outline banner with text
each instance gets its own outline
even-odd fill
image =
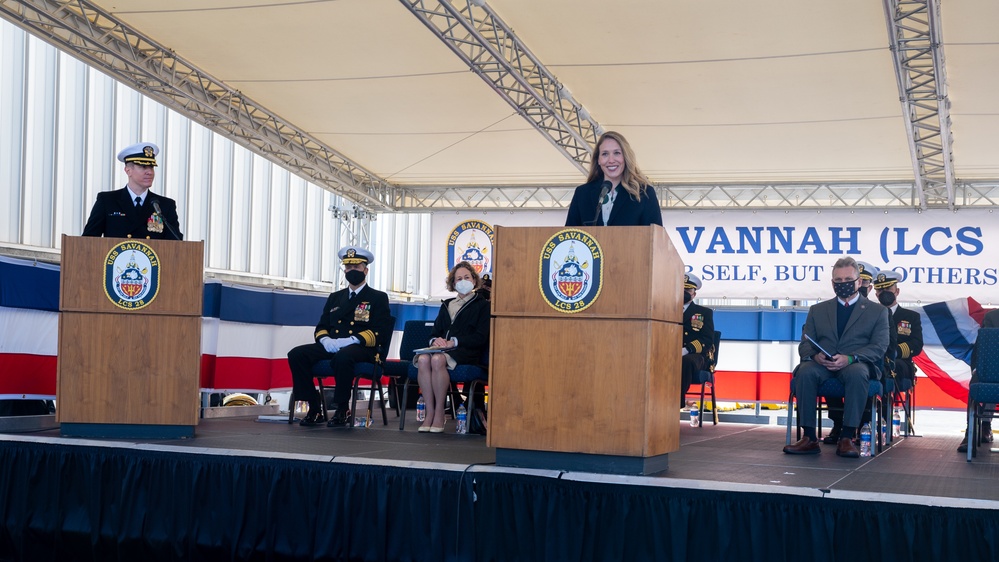
[[[844,255],[882,269],[889,268],[901,274],[900,301],[929,303],[970,296],[988,308],[999,304],[999,226],[990,210],[963,209],[958,212],[945,211],[877,210],[771,210],[663,211],[666,230],[688,269],[704,281],[698,298],[817,300],[832,298],[832,264]],[[432,228],[433,244],[432,256],[434,285],[443,291],[443,279],[453,256],[471,247],[492,260],[485,232],[498,226],[561,226],[565,213],[526,211],[522,212],[460,212],[435,215]],[[595,227],[592,234],[599,239],[599,229],[607,227]],[[473,231],[477,236],[474,244],[470,243]]]
[[[831,282],[833,263],[842,256],[849,256],[880,269],[891,269],[901,274],[900,301],[935,302],[968,295],[987,307],[999,301],[997,264],[999,252],[999,228],[989,210],[929,211],[919,213],[912,211],[728,211],[664,212],[666,227],[688,270],[700,276],[704,284],[697,296],[707,298],[826,299],[833,297]]]

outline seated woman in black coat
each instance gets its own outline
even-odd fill
[[[490,302],[475,293],[480,281],[478,273],[468,262],[459,262],[450,271],[446,282],[448,290],[457,292],[459,296],[444,301],[437,316],[429,345],[445,350],[441,353],[417,355],[418,379],[426,408],[426,418],[418,432],[440,433],[444,431],[446,398],[450,383],[449,370],[461,364],[480,364],[489,344],[490,312]]]

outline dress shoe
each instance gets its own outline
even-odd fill
[[[848,438],[840,438],[837,444],[836,455],[847,458],[860,458],[860,453],[852,439]]]
[[[783,448],[783,452],[789,454],[797,454],[801,455],[806,454],[819,454],[821,451],[818,441],[809,438],[808,436],[802,438],[794,444],[788,445]]]
[[[987,444],[993,442],[994,438],[990,427],[983,427],[982,433],[979,440],[979,444]],[[957,452],[962,453],[966,453],[967,451],[968,438],[966,434],[957,448]]]
[[[300,426],[309,427],[319,426],[327,422],[320,408],[313,409],[311,407],[307,414],[300,422]]]
[[[431,431],[431,427],[429,426],[421,426],[418,428],[418,432],[429,432]]]
[[[430,433],[443,433],[444,431],[444,427],[442,426],[438,427],[436,426],[432,426],[428,429]]]
[[[841,432],[841,428],[834,427],[827,436],[822,439],[822,443],[831,445],[833,444],[837,444],[840,438]]]
[[[351,421],[351,413],[349,408],[345,407],[338,407],[328,423],[327,422],[327,427],[336,427],[349,425]]]

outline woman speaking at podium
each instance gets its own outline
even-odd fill
[[[567,215],[565,226],[627,226],[662,225],[662,215],[658,200],[650,181],[639,169],[632,147],[621,134],[613,131],[608,131],[601,135],[591,156],[590,169],[586,183],[576,188]]]

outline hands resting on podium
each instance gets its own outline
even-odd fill
[[[320,338],[319,342],[328,353],[336,353],[341,349],[350,345],[357,344],[358,340],[352,336],[350,337],[336,338],[324,337]]]

